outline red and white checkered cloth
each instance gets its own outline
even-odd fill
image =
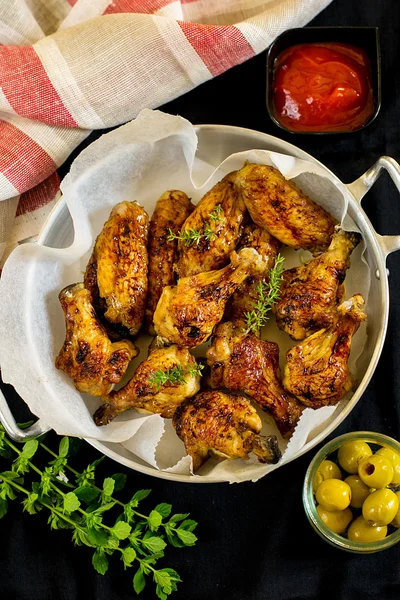
[[[305,25],[332,0],[0,0],[0,264],[15,245],[36,235],[57,198],[59,185],[56,169],[91,131],[121,124],[134,118],[143,107],[155,108],[262,51],[285,29]]]

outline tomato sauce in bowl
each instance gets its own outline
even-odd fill
[[[374,98],[371,80],[371,66],[366,51],[353,45],[333,42],[325,43],[306,43],[291,46],[278,55],[274,64],[273,87],[273,104],[274,116],[280,125],[294,132],[338,132],[354,131],[361,128],[370,121],[374,111]]]

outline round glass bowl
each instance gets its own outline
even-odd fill
[[[361,554],[368,554],[377,552],[391,547],[400,541],[400,530],[399,528],[382,540],[371,542],[359,542],[351,541],[343,535],[336,534],[326,527],[321,519],[316,509],[316,503],[313,490],[313,480],[317,470],[324,459],[332,459],[332,454],[335,453],[344,442],[356,440],[361,440],[367,442],[372,448],[373,452],[379,449],[377,446],[386,446],[400,454],[400,443],[394,439],[379,433],[363,431],[358,431],[345,434],[334,439],[321,448],[311,462],[306,473],[303,488],[303,503],[305,511],[309,521],[313,528],[322,538],[333,546],[349,552]]]

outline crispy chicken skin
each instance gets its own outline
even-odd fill
[[[172,418],[176,408],[186,399],[197,393],[200,388],[200,376],[191,374],[188,371],[190,366],[195,366],[196,362],[193,356],[185,349],[172,344],[171,346],[152,350],[147,359],[140,364],[131,380],[120,390],[112,392],[102,399],[106,402],[96,410],[93,417],[96,425],[106,425],[119,414],[129,409],[138,409],[161,415],[166,418]],[[164,384],[157,390],[157,386],[152,383],[152,377],[158,369],[164,372],[178,366],[182,368],[185,381],[181,383],[174,383],[168,382]]]
[[[222,319],[227,301],[236,289],[249,275],[261,273],[264,266],[262,259],[254,249],[244,248],[237,253],[231,252],[231,264],[219,270],[206,272],[193,276],[180,279],[175,287],[167,286],[163,291],[154,314],[154,323],[157,334],[172,343],[176,343],[183,347],[192,348],[201,344],[209,338],[215,325]]]
[[[245,206],[238,189],[233,180],[233,174],[229,174],[206,193],[196,206],[193,212],[186,220],[180,233],[191,230],[200,231],[203,235],[199,242],[188,246],[180,240],[178,246],[179,256],[176,267],[179,277],[187,277],[208,271],[221,269],[228,264],[230,253],[234,250],[238,240],[241,226],[246,210]],[[204,231],[208,226],[212,232],[212,239],[207,240],[204,236]]]
[[[113,385],[119,382],[124,374],[132,358],[136,357],[139,351],[131,342],[126,340],[114,343],[110,341],[103,326],[97,317],[91,302],[90,292],[84,288],[83,282],[65,287],[58,296],[65,315],[66,325],[66,339],[56,359],[55,365],[71,377],[76,388],[80,391],[96,396],[107,394],[111,391]]]
[[[286,390],[294,395],[305,405],[312,408],[336,404],[352,389],[352,384],[348,364],[352,338],[362,321],[367,318],[363,310],[364,301],[361,295],[357,294],[349,300],[344,302],[338,307],[336,322],[331,328],[318,331],[290,349],[286,355],[287,364],[285,365],[283,384]]]
[[[253,334],[246,334],[240,323],[225,322],[218,326],[213,336],[211,345],[207,352],[207,362],[210,368],[209,386],[213,388],[225,388],[230,391],[244,393],[251,397],[264,411],[272,415],[281,434],[286,437],[292,434],[303,409],[295,397],[285,391],[281,383],[279,363],[279,349],[276,343],[263,341]]]
[[[151,335],[155,335],[153,320],[154,312],[164,287],[175,284],[174,264],[177,258],[177,240],[168,241],[170,230],[177,235],[183,224],[194,208],[189,198],[184,192],[177,190],[168,190],[158,199],[150,222],[149,231],[148,254],[149,259],[148,278],[148,293],[145,319],[147,332]]]
[[[343,300],[344,288],[343,284],[347,270],[350,265],[350,255],[361,239],[360,233],[346,232],[336,227],[330,246],[327,251],[302,266],[287,270],[283,274],[283,280],[280,290],[280,298],[274,308],[278,327],[287,332],[294,340],[300,340],[314,332],[332,325],[336,317],[338,304]]]
[[[131,336],[136,335],[140,329],[144,316],[146,304],[148,259],[147,250],[148,228],[148,216],[145,210],[136,202],[121,202],[113,208],[109,217],[96,241],[93,253],[86,270],[85,279],[85,285],[90,290],[96,309],[104,310],[104,317],[118,328],[124,327]]]
[[[240,187],[245,204],[253,220],[257,225],[266,229],[275,237],[283,243],[296,249],[308,249],[314,252],[324,251],[328,246],[331,240],[335,223],[334,219],[320,206],[311,201],[292,181],[288,180],[275,168],[266,165],[250,164],[245,164],[237,174],[235,180]]]
[[[265,283],[270,270],[274,265],[275,259],[280,247],[280,242],[275,238],[266,230],[257,226],[253,222],[244,227],[240,241],[238,245],[238,249],[247,247],[254,248],[262,258],[264,265],[264,272],[260,275],[254,275],[249,277],[237,288],[229,302],[227,313],[228,318],[233,321],[241,320],[245,321],[245,314],[251,311],[258,299],[257,287],[261,281]]]
[[[248,460],[251,452],[255,453],[261,463],[277,463],[281,455],[275,435],[266,437],[259,435],[262,427],[262,422],[256,411],[245,397],[227,394],[220,391],[207,391],[198,394],[190,400],[179,406],[173,417],[173,424],[180,439],[184,442],[186,450],[193,460],[193,470],[195,471],[207,460],[210,451],[224,458]]]

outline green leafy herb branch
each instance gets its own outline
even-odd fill
[[[166,503],[159,504],[147,515],[138,511],[139,503],[149,495],[152,490],[138,490],[126,504],[115,497],[115,493],[123,489],[126,482],[126,475],[118,473],[104,479],[100,488],[95,483],[96,468],[104,457],[95,461],[79,472],[68,464],[70,445],[70,439],[64,436],[59,443],[58,453],[53,452],[44,442],[42,438],[30,440],[20,447],[13,443],[0,425],[0,455],[11,460],[10,470],[0,473],[0,519],[7,513],[9,501],[22,497],[23,509],[32,515],[43,509],[49,510],[48,523],[52,529],[72,529],[72,541],[77,545],[84,545],[94,548],[92,564],[100,574],[105,574],[109,566],[108,556],[118,554],[125,568],[136,568],[132,583],[137,595],[145,588],[147,578],[152,578],[156,586],[156,595],[162,600],[177,589],[177,585],[181,580],[177,572],[169,567],[158,568],[158,562],[163,556],[167,544],[180,548],[194,545],[198,539],[193,532],[197,524],[188,514],[171,514],[172,506]],[[33,461],[38,452],[50,455],[51,459],[44,468],[39,468]]]

